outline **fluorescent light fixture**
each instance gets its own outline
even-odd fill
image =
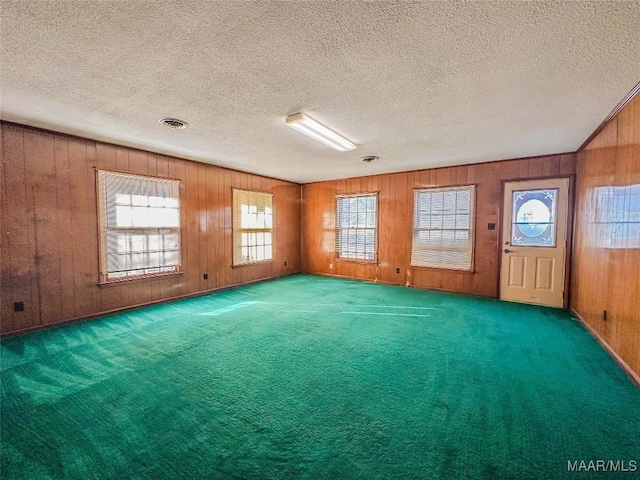
[[[302,113],[297,113],[286,117],[285,121],[287,125],[339,151],[349,151],[355,149],[356,145],[342,136],[308,116]]]

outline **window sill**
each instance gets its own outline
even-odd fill
[[[98,284],[101,288],[106,287],[112,287],[130,283],[133,282],[137,283],[138,282],[150,281],[169,278],[179,277],[184,274],[181,272],[172,272],[168,273],[164,273],[142,276],[143,277],[125,278],[116,280],[112,280],[107,282],[98,282]]]
[[[274,263],[273,262],[273,260],[264,260],[266,261],[261,261],[242,264],[232,265],[232,269],[241,268],[255,266],[262,266],[270,264]]]

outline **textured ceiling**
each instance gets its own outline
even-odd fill
[[[0,111],[3,119],[303,183],[320,180],[574,151],[640,79],[640,2],[541,2],[271,1],[0,1]],[[335,151],[285,126],[284,117],[301,110],[348,136],[359,148],[345,153]],[[173,131],[159,124],[159,117],[176,116],[192,124],[187,130]],[[381,157],[369,165],[359,160],[367,154]]]

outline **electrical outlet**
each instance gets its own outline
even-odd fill
[[[607,310],[603,310],[603,320],[606,321],[607,321]]]
[[[287,266],[287,261],[284,261],[284,266]]]
[[[203,279],[206,280],[208,280],[208,273],[204,273],[203,275]]]
[[[329,269],[333,269],[333,265],[331,262],[329,265]]]
[[[400,267],[396,267],[396,272],[398,275],[401,271]]]
[[[14,312],[23,312],[24,310],[24,302],[14,302]]]

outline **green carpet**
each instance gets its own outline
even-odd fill
[[[305,275],[297,275],[204,296],[141,309],[1,341],[1,478],[296,479],[469,479],[630,478],[639,473],[568,472],[568,462],[586,460],[640,461],[640,392],[581,325],[566,312],[493,300]]]

